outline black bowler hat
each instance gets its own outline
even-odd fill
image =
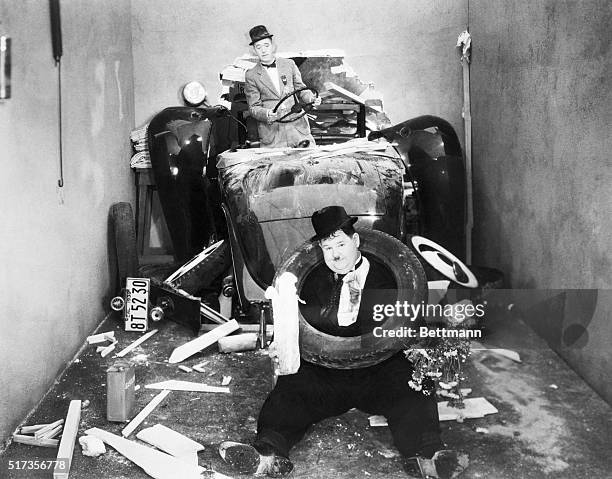
[[[249,34],[251,39],[250,46],[257,42],[263,39],[267,38],[271,38],[274,36],[269,33],[264,25],[258,25],[250,29]]]
[[[311,219],[316,235],[310,238],[310,241],[316,241],[324,238],[339,230],[345,226],[352,225],[356,222],[358,218],[349,216],[343,206],[329,206],[314,212]]]

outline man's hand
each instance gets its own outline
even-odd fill
[[[267,123],[270,124],[282,118],[288,113],[288,109],[283,106],[280,106],[275,114],[272,110],[268,110],[267,117]]]
[[[272,361],[272,362],[274,373],[277,377],[278,376],[280,372],[280,364],[279,355],[276,346],[277,345],[273,342],[269,345],[268,350],[268,354]]]
[[[267,113],[267,124],[271,124],[275,122],[278,118],[278,113],[273,113],[273,111],[272,110],[268,110]]]

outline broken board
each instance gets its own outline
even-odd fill
[[[161,424],[156,425],[142,430],[136,435],[137,438],[152,445],[173,456],[180,460],[197,465],[198,463],[197,452],[205,449],[204,446],[181,434]]]
[[[324,86],[327,91],[337,96],[339,96],[358,104],[365,105],[364,99],[332,82],[325,82]]]
[[[110,446],[143,469],[147,474],[156,479],[201,479],[201,473],[205,470],[202,467],[184,462],[164,452],[159,451],[97,428],[91,428],[84,432],[98,438]]]
[[[138,426],[165,398],[171,391],[165,389],[152,399],[130,422],[122,431],[122,436],[126,437],[130,435]]]
[[[202,392],[217,393],[231,393],[228,387],[209,386],[205,384],[187,381],[171,380],[161,382],[147,385],[144,388],[184,391]]]
[[[68,479],[71,465],[75,442],[80,421],[81,411],[81,400],[71,400],[64,425],[64,429],[57,453],[57,457],[58,461],[55,465],[53,476],[54,479]]]
[[[239,325],[235,319],[218,326],[214,329],[187,343],[174,349],[168,361],[170,363],[177,363],[184,360],[215,343],[221,338],[230,334],[239,329]]]

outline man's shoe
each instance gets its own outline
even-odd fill
[[[270,477],[283,477],[290,473],[293,469],[293,465],[288,458],[276,454],[262,455],[253,445],[229,441],[223,441],[219,447],[219,453],[223,460],[239,473],[244,474],[268,475]]]
[[[452,450],[440,450],[435,453],[431,459],[419,457],[417,459],[421,474],[423,478],[455,479],[468,467],[469,461],[468,455],[464,453],[459,453]]]

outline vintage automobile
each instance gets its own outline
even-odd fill
[[[256,129],[248,125],[244,95],[235,90],[231,108],[197,106],[199,101],[185,99],[188,106],[167,108],[153,118],[148,127],[148,144],[154,175],[177,262],[196,265],[189,273],[177,278],[172,285],[196,296],[203,296],[206,288],[217,291],[223,276],[233,283],[229,291],[235,291],[234,316],[257,322],[266,303],[264,293],[279,272],[292,270],[304,278],[323,259],[320,250],[306,240],[313,235],[309,219],[314,211],[333,204],[344,206],[349,215],[357,216],[363,251],[381,260],[394,275],[401,298],[416,302],[427,299],[427,281],[443,277],[422,258],[432,257],[444,267],[437,269],[463,285],[472,274],[462,262],[465,250],[466,182],[461,145],[451,124],[435,116],[420,116],[392,126],[380,108],[326,99],[315,109],[300,102],[294,91],[280,100],[277,108],[286,101],[293,105],[282,121],[290,121],[311,112],[311,127],[319,145],[315,148],[259,148]],[[371,364],[392,353],[371,341],[372,349],[363,351],[363,338],[333,338],[315,330],[301,317],[302,354],[319,363],[339,367]],[[328,86],[327,80],[340,81],[331,72],[338,66],[334,59],[319,58],[312,62],[296,59],[305,81],[315,91]],[[432,241],[420,244],[419,259],[410,240],[416,234]],[[214,242],[215,246],[202,261],[188,261]],[[344,75],[345,82],[335,90],[363,87]],[[371,129],[366,139],[366,125]]]
[[[404,298],[416,302],[427,299],[427,278],[437,273],[425,263],[427,273],[407,243],[412,235],[422,235],[438,242],[458,258],[464,257],[465,179],[461,148],[454,130],[444,119],[431,116],[418,117],[370,134],[368,138],[355,138],[347,142],[306,149],[226,148],[230,143],[227,138],[227,121],[232,121],[230,112],[222,108],[173,107],[164,110],[153,118],[148,128],[149,148],[162,206],[178,261],[183,263],[217,239],[226,239],[206,261],[203,274],[181,287],[197,295],[196,287],[205,287],[225,268],[231,266],[236,290],[235,315],[254,322],[259,318],[266,288],[273,284],[275,274],[289,262],[307,276],[304,263],[313,267],[323,259],[318,249],[305,242],[312,234],[310,218],[314,211],[330,204],[343,205],[349,214],[360,218],[357,224],[364,239],[362,246],[370,255],[385,257]],[[315,361],[337,367],[372,364],[395,352],[385,345],[384,350],[363,351],[361,338],[328,338],[303,321],[302,335],[305,354]],[[302,256],[296,260],[296,251]]]

